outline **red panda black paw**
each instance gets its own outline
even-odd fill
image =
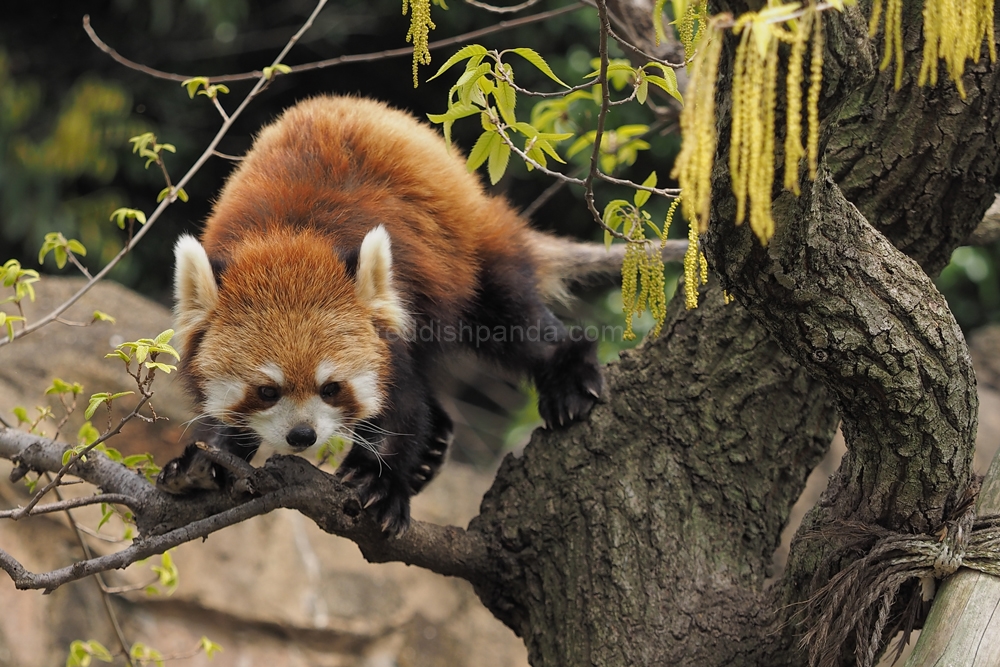
[[[454,439],[454,427],[453,422],[447,413],[435,402],[431,407],[431,431],[408,477],[411,495],[419,493],[436,475],[445,461],[446,454]]]
[[[539,395],[539,412],[547,427],[564,426],[583,418],[589,413],[603,392],[603,379],[596,355],[596,346],[590,341],[583,340],[575,342],[566,341],[555,354],[545,368],[535,376]]]
[[[352,465],[348,457],[337,471],[337,476],[346,484],[355,490],[363,509],[373,512],[382,531],[388,537],[395,537],[404,533],[410,526],[410,494],[397,483],[390,472],[367,469],[368,465]]]
[[[222,475],[218,466],[209,459],[196,444],[192,443],[187,446],[183,454],[167,463],[157,477],[156,486],[158,490],[175,495],[184,495],[203,490],[219,490],[222,485]]]

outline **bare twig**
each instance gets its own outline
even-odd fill
[[[587,7],[582,1],[568,6],[516,19],[504,21],[485,28],[429,43],[428,50],[434,50],[464,43],[474,39],[517,27],[546,20]],[[412,55],[413,50],[411,46],[365,54],[347,55],[315,62],[292,66],[289,73],[296,73],[351,63],[372,62],[387,58],[406,56]],[[166,72],[137,63],[124,57],[103,41],[91,27],[89,16],[84,16],[84,28],[94,44],[117,62],[129,68],[157,78],[180,82],[193,78],[193,76]],[[262,71],[256,70],[251,72],[207,77],[210,83],[218,83],[258,79],[262,77]]]
[[[213,151],[213,155],[227,160],[234,161],[241,161],[245,158],[242,156],[237,156],[224,153],[217,151]]]
[[[540,0],[526,0],[520,4],[507,7],[502,7],[496,6],[476,0],[465,0],[466,4],[494,13],[500,14],[517,12],[531,7],[540,2]]]
[[[95,574],[95,580],[98,585],[102,600],[109,620],[112,625],[126,662],[127,667],[133,666],[129,648],[130,644],[126,638],[111,603],[105,582],[100,574]],[[78,524],[67,506],[65,513],[86,559],[91,559],[94,555],[84,539]],[[62,504],[67,502],[61,495],[57,487],[55,492],[60,502],[55,504]]]
[[[112,504],[119,504],[127,506],[134,510],[139,506],[136,499],[127,495],[110,493],[70,499],[33,507],[26,515],[31,516],[63,511],[75,508],[103,503]],[[17,513],[22,511],[22,507],[10,510],[0,511],[0,519],[14,518]]]
[[[619,35],[609,26],[609,33],[619,44],[623,49],[643,58],[647,59],[651,62],[655,62],[674,69],[679,69],[685,67],[688,63],[672,63],[666,60],[661,59],[646,52]]]

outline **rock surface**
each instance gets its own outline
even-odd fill
[[[171,661],[169,665],[364,667],[522,667],[528,664],[522,641],[484,609],[468,583],[400,564],[369,565],[352,542],[326,534],[296,512],[281,510],[213,534],[206,542],[185,544],[172,552],[180,574],[178,589],[171,595],[149,596],[142,589],[111,596],[126,639],[155,647],[166,657],[191,655],[203,634],[224,647],[210,663],[203,654]],[[0,350],[0,415],[9,421],[14,406],[46,405],[44,391],[54,377],[86,385],[80,405],[62,430],[63,437],[74,440],[87,395],[99,391],[123,391],[131,388],[120,362],[102,357],[119,342],[154,336],[171,325],[169,310],[112,283],[101,283],[65,315],[65,319],[87,321],[95,308],[119,318],[116,325],[100,323],[84,328],[53,324]],[[121,652],[94,579],[72,583],[50,594],[16,591],[8,578],[0,577],[0,667],[47,667],[64,664],[70,641],[96,639],[113,651]],[[55,569],[82,557],[81,547],[63,514],[0,524],[0,545],[33,571]],[[153,406],[170,421],[132,422],[110,444],[126,453],[152,452],[160,464],[176,455],[182,446],[190,404],[171,375],[156,380]],[[465,526],[474,513],[493,476],[466,465],[449,463],[438,480],[414,500],[413,515],[419,519]],[[25,309],[30,322],[79,288],[80,280],[47,278],[38,284],[38,301]],[[105,575],[108,587],[143,586],[156,579],[148,563]],[[6,482],[11,464],[0,463],[0,507],[11,507],[28,499],[25,485]],[[74,518],[85,527],[96,528],[101,515],[97,508],[74,510]],[[86,537],[89,547],[98,553],[118,549],[122,544]],[[115,518],[101,529],[101,535],[118,538],[125,526]],[[69,486],[66,495],[91,493],[80,486]],[[53,436],[54,422],[41,427]],[[51,403],[57,414],[63,414],[57,401]]]

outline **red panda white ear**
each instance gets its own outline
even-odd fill
[[[383,226],[379,225],[373,229],[365,236],[360,249],[356,278],[356,295],[359,301],[373,310],[376,316],[397,333],[403,336],[409,328],[410,318],[405,309],[399,294],[392,284],[392,258],[390,237]]]
[[[206,320],[218,303],[218,288],[207,253],[202,246],[192,235],[182,235],[177,241],[175,247],[175,267],[174,290],[175,295],[174,322],[179,340],[183,346],[190,334]]]

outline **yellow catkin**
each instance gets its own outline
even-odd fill
[[[775,111],[777,99],[778,36],[767,23],[752,20],[752,14],[747,20],[738,22],[734,29],[741,32],[741,40],[737,48],[733,82],[734,94],[733,121],[730,145],[730,167],[733,191],[736,199],[736,223],[740,224],[745,220],[748,209],[751,228],[763,244],[773,235],[774,225],[771,215],[772,188],[774,179],[775,145]],[[763,41],[754,31],[767,31]]]
[[[701,255],[698,244],[698,230],[695,224],[691,221],[688,236],[689,244],[683,260],[684,275],[685,283],[684,287],[686,308],[690,310],[696,308],[698,304],[698,291],[701,268]]]
[[[744,30],[741,36],[741,40],[737,48],[734,65],[732,105],[732,121],[729,160],[732,186],[736,199],[737,206],[736,221],[741,224],[745,217],[745,203],[748,185],[747,180],[748,173],[745,166],[748,162],[749,152],[749,143],[744,143],[743,133],[751,126],[747,115],[751,110],[749,96],[752,92],[748,84],[747,63],[747,52],[750,39],[750,30]]]
[[[926,0],[923,11],[924,48],[920,71],[918,77],[918,85],[937,85],[938,60],[944,60],[949,76],[955,83],[960,95],[964,98],[966,93],[962,79],[966,60],[979,61],[982,51],[982,42],[986,41],[991,63],[996,61],[993,0]]]
[[[431,18],[430,0],[403,0],[402,7],[402,12],[404,16],[410,11],[411,15],[410,27],[406,37],[406,42],[412,42],[414,47],[412,68],[414,88],[418,87],[418,68],[419,64],[429,65],[431,58],[428,46],[429,40],[429,31],[436,28]]]
[[[715,88],[722,43],[722,39],[709,28],[690,67],[690,74],[685,103],[680,120],[683,139],[682,147],[670,176],[677,179],[684,193],[682,204],[685,217],[700,230],[707,229],[711,202],[711,174],[716,148]]]
[[[807,99],[808,127],[807,150],[810,179],[815,180],[817,175],[819,148],[819,113],[818,108],[822,82],[824,36],[822,15],[818,12],[813,15],[812,48],[810,66],[810,84]]]
[[[800,195],[799,180],[799,163],[806,154],[802,142],[802,88],[804,55],[813,22],[812,14],[814,11],[810,6],[799,20],[796,31],[792,36],[792,44],[786,79],[786,98],[787,102],[786,121],[786,135],[784,145],[784,188]]]
[[[633,318],[635,311],[637,293],[640,257],[641,250],[640,244],[628,243],[625,250],[625,255],[622,267],[622,294],[623,310],[625,317],[625,330],[623,334],[623,340],[633,340],[637,337],[633,331]]]

